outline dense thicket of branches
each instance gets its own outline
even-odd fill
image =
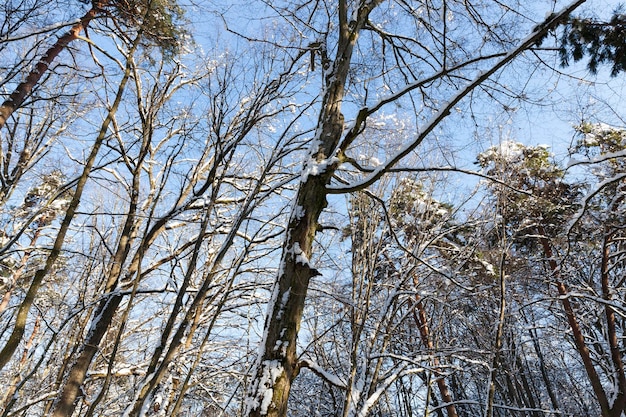
[[[564,2],[547,11],[544,2],[355,0],[323,1],[299,0],[187,4],[170,0],[129,1],[9,0],[0,9],[0,304],[0,416],[419,416],[622,416],[626,410],[624,237],[626,130],[591,117],[567,120],[576,126],[571,148],[527,143],[533,132],[518,131],[515,138],[499,121],[552,99],[528,87],[557,73],[550,63],[591,56],[591,71],[607,63],[620,73],[622,16],[570,19],[584,1]],[[574,92],[553,86],[563,98]],[[554,154],[571,159],[565,167]]]

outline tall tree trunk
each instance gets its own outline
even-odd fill
[[[529,334],[531,338],[533,345],[534,351],[539,363],[539,366],[542,377],[548,396],[550,399],[553,409],[553,414],[557,417],[562,417],[561,413],[557,411],[560,409],[558,400],[554,391],[553,384],[549,377],[541,348],[537,334],[536,330],[529,326]]]
[[[5,125],[7,120],[15,110],[21,107],[25,100],[54,60],[71,42],[79,38],[80,32],[87,28],[91,21],[95,18],[97,14],[106,4],[107,0],[101,0],[93,3],[92,8],[80,18],[79,22],[72,26],[69,31],[62,36],[44,53],[42,57],[26,77],[25,81],[21,82],[7,99],[0,105],[0,130]]]
[[[60,227],[49,255],[43,268],[36,271],[24,299],[19,307],[14,328],[5,345],[0,352],[0,370],[4,367],[11,358],[23,336],[29,311],[42,284],[44,279],[52,269],[61,253],[62,247],[68,230],[80,202],[84,188],[93,168],[100,148],[104,141],[110,124],[120,104],[125,87],[130,75],[130,66],[127,66],[126,72],[120,83],[116,97],[102,125],[78,182],[72,198]],[[131,50],[130,55],[138,44],[139,36]]]
[[[494,413],[494,409],[496,377],[497,371],[500,366],[500,359],[502,351],[504,326],[506,307],[506,275],[504,271],[505,265],[505,252],[502,252],[499,271],[500,295],[498,325],[497,325],[493,360],[491,366],[489,378],[488,395],[484,417],[493,417]]]
[[[349,19],[347,0],[338,0],[338,40],[335,59],[328,63],[322,55],[325,79],[325,89],[314,138],[304,170],[289,221],[278,273],[269,303],[266,317],[264,335],[252,374],[245,402],[245,415],[252,417],[262,416],[283,417],[287,414],[287,405],[291,384],[299,370],[296,354],[296,340],[303,312],[309,281],[318,272],[309,265],[313,241],[319,227],[318,222],[320,214],[327,204],[326,197],[330,192],[343,193],[360,190],[379,180],[386,170],[378,169],[358,184],[330,190],[327,186],[340,161],[336,157],[339,152],[338,145],[343,136],[344,122],[341,106],[345,91],[345,85],[356,41],[368,18],[369,12],[383,0],[361,0]],[[387,167],[392,166],[416,148],[421,142],[450,112],[453,107],[478,86],[509,62],[544,37],[548,29],[552,28],[565,16],[586,0],[576,0],[559,13],[552,15],[518,46],[510,51],[488,70],[483,72],[447,102],[426,126],[422,128],[413,142],[387,162]],[[353,129],[347,133],[343,145],[348,146],[359,133],[366,118],[377,110],[364,107],[359,113]]]
[[[572,332],[574,343],[583,363],[584,367],[601,410],[602,417],[612,417],[609,401],[600,379],[595,369],[589,349],[586,345],[582,331],[569,298],[569,292],[566,286],[561,279],[559,266],[554,258],[551,244],[547,237],[544,227],[540,225],[538,229],[541,244],[546,258],[554,278],[554,283],[557,288],[562,305],[565,311],[568,323]]]
[[[603,240],[601,268],[601,284],[603,297],[607,302],[604,306],[607,325],[607,333],[616,381],[617,393],[611,406],[610,417],[620,417],[625,410],[626,406],[626,377],[622,358],[622,354],[620,350],[615,313],[610,303],[612,298],[609,277],[609,271],[610,267],[609,262],[611,257],[610,248],[613,238],[613,233],[606,229]]]
[[[413,310],[413,316],[419,331],[422,343],[426,348],[428,352],[433,354],[432,364],[436,377],[436,383],[441,396],[442,401],[445,405],[446,411],[448,417],[458,417],[458,415],[449,389],[445,379],[442,374],[439,360],[435,354],[435,347],[430,334],[430,330],[428,324],[428,316],[423,302],[419,294],[415,294],[415,309],[418,311]],[[414,282],[417,287],[417,278],[414,278]]]
[[[108,329],[108,325],[112,320],[116,310],[122,299],[120,292],[113,292],[121,271],[121,265],[127,255],[130,242],[130,236],[133,223],[131,218],[137,202],[133,201],[129,209],[129,213],[120,241],[106,287],[109,292],[98,305],[95,310],[91,325],[82,348],[78,354],[78,358],[70,368],[69,374],[58,394],[53,407],[52,415],[56,417],[72,415],[75,407],[75,401],[80,391],[80,387],[86,375],[87,370],[102,338]],[[109,113],[103,123],[93,151],[93,159],[90,168],[95,160],[95,155],[106,136],[132,71],[132,56],[142,37],[139,33],[129,51],[125,72],[119,86],[115,101]]]
[[[322,63],[329,68],[325,73],[325,92],[314,138],[310,151],[310,157],[306,164],[289,222],[278,275],[268,307],[264,335],[246,398],[246,416],[261,416],[284,417],[287,412],[287,405],[291,384],[299,370],[296,353],[296,342],[310,279],[318,273],[309,264],[313,241],[319,227],[318,220],[322,211],[326,206],[327,186],[338,163],[332,158],[343,133],[344,127],[344,117],[340,109],[345,91],[345,84],[350,66],[354,46],[371,10],[380,1],[361,1],[355,21],[349,22],[347,0],[339,0],[339,36],[337,54],[333,62]]]
[[[528,407],[534,410],[531,413],[533,417],[539,417],[543,414],[540,410],[541,404],[540,398],[537,396],[535,387],[532,383],[532,377],[524,360],[523,360],[526,356],[519,346],[517,346],[514,340],[510,340],[511,348],[514,353],[516,369],[521,383],[516,381],[516,386],[522,385],[518,389],[519,395],[526,405]]]

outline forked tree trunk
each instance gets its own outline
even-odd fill
[[[245,402],[245,416],[254,417],[266,416],[285,417],[291,384],[299,372],[296,353],[296,343],[310,278],[318,273],[309,264],[313,241],[319,227],[318,222],[320,215],[326,204],[326,198],[330,191],[327,187],[339,163],[336,152],[344,131],[344,119],[341,109],[345,86],[355,44],[360,32],[366,24],[369,14],[383,0],[361,0],[352,17],[348,17],[347,0],[339,0],[338,5],[339,30],[336,56],[333,62],[322,62],[325,77],[325,89],[314,138],[292,210],[283,247],[280,266],[268,307],[263,338],[252,374]],[[586,0],[576,0],[559,13],[549,16],[534,32],[487,70],[480,73],[476,78],[444,104],[428,124],[421,129],[412,144],[396,154],[387,164],[393,165],[417,147],[421,142],[450,112],[455,105],[492,75],[521,53],[535,44],[565,16]],[[375,182],[385,173],[385,169],[379,169],[358,185],[333,191],[342,193],[361,189]],[[357,127],[362,127],[364,121],[373,110],[362,108],[357,117],[354,131],[346,134],[345,146],[351,142],[348,137],[359,135]]]
[[[296,353],[296,342],[310,279],[318,273],[309,264],[313,241],[319,227],[318,220],[322,211],[326,206],[327,186],[338,163],[332,158],[343,133],[344,121],[341,106],[345,91],[345,84],[350,66],[354,46],[371,10],[378,4],[380,0],[362,1],[355,20],[349,23],[347,0],[339,0],[339,37],[336,57],[333,62],[322,63],[329,68],[325,74],[325,93],[313,143],[310,152],[310,158],[306,164],[288,226],[287,235],[282,251],[281,263],[266,317],[265,336],[262,342],[246,400],[246,415],[253,417],[260,416],[283,417],[287,412],[287,405],[291,384],[299,370]]]

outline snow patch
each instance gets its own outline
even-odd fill
[[[258,384],[257,396],[253,398],[248,397],[246,400],[246,405],[249,410],[259,409],[261,415],[266,415],[272,403],[274,386],[279,377],[284,373],[284,369],[281,363],[277,360],[266,360],[261,363],[262,372],[259,379]]]
[[[522,143],[508,140],[503,141],[497,146],[491,148],[485,153],[491,156],[496,156],[503,160],[512,162],[521,160],[524,156],[523,151],[525,147]]]
[[[301,205],[297,205],[293,208],[292,213],[292,220],[298,220],[304,218],[305,214],[305,209]]]
[[[306,164],[305,168],[302,173],[301,180],[302,183],[306,182],[309,176],[317,176],[321,175],[326,172],[327,169],[330,165],[338,163],[339,159],[336,157],[331,157],[318,162],[311,158]]]
[[[309,260],[308,258],[301,248],[299,242],[295,242],[293,246],[293,254],[295,257],[295,262],[302,265],[307,266],[309,265]]]
[[[494,266],[490,263],[486,261],[482,260],[480,260],[480,262],[485,269],[488,275],[492,276],[496,276],[496,274]]]
[[[280,303],[278,308],[277,319],[281,319],[286,305],[289,298],[291,288],[290,288],[282,295]],[[282,333],[281,336],[282,338]]]
[[[286,351],[289,345],[289,341],[278,340],[275,345],[273,349],[276,352],[280,352],[281,356],[286,356]]]

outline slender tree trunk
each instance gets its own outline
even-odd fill
[[[52,413],[53,417],[71,416],[75,407],[75,401],[80,391],[80,387],[84,381],[88,369],[99,348],[100,343],[110,326],[123,297],[117,289],[123,266],[127,260],[130,247],[136,233],[136,214],[138,198],[138,175],[135,175],[130,205],[125,224],[123,228],[117,250],[112,262],[112,266],[109,272],[107,283],[105,288],[106,294],[95,310],[91,325],[82,348],[75,362],[71,367],[64,386],[57,397],[56,403]],[[137,166],[137,171],[141,169],[140,161]]]
[[[532,379],[529,381],[527,374],[528,367],[523,360],[525,356],[523,350],[520,355],[519,348],[513,340],[510,343],[515,356],[515,364],[519,374],[519,379],[521,380],[521,386],[518,390],[521,398],[527,406],[535,410],[539,410],[541,403],[540,399],[536,394],[535,388],[532,384]],[[541,417],[541,411],[533,411],[532,414],[535,417]],[[518,387],[520,383],[517,383]]]
[[[539,362],[540,372],[553,408],[554,409],[553,414],[557,417],[561,417],[561,413],[557,411],[560,409],[557,397],[552,386],[553,385],[549,377],[541,348],[535,329],[529,328],[529,334],[533,343],[534,350]]]
[[[91,21],[95,18],[97,14],[106,4],[107,0],[101,0],[94,3],[92,7],[86,14],[81,17],[79,22],[70,28],[71,29],[57,40],[45,53],[28,75],[24,81],[18,85],[9,98],[4,101],[0,107],[0,130],[6,123],[6,122],[13,112],[22,106],[26,98],[32,91],[43,75],[48,69],[50,65],[63,50],[73,41],[79,38],[80,32],[87,28]]]
[[[69,416],[73,413],[75,406],[75,401],[80,391],[80,388],[92,359],[98,349],[99,343],[109,326],[104,323],[110,323],[122,299],[122,295],[118,292],[111,292],[100,303],[94,312],[94,316],[84,344],[75,363],[71,367],[68,376],[55,401],[52,412],[53,417]],[[140,33],[135,40],[129,52],[126,69],[119,86],[115,101],[102,125],[90,158],[91,164],[83,175],[85,183],[88,176],[99,148],[103,142],[118,106],[132,71],[132,55],[140,41],[141,35]],[[126,244],[122,240],[128,240],[128,231],[123,231],[121,241],[118,246],[120,247],[114,263],[113,268],[120,269]],[[112,271],[106,286],[107,290],[112,290],[117,280],[111,277],[119,276],[118,272]],[[129,222],[127,220],[126,229]]]
[[[540,237],[540,242],[543,248],[545,257],[546,257],[554,278],[554,283],[557,288],[572,334],[576,348],[583,362],[584,367],[599,404],[603,417],[612,417],[610,404],[608,398],[593,364],[590,352],[585,342],[583,334],[577,319],[572,305],[569,298],[569,292],[566,286],[561,280],[560,269],[553,255],[552,247],[547,237],[543,226],[539,226],[538,230]]]
[[[610,413],[611,417],[619,417],[625,411],[626,403],[626,377],[622,358],[622,354],[620,350],[615,313],[613,309],[608,303],[612,299],[609,282],[609,274],[610,246],[612,242],[612,233],[605,229],[605,234],[603,240],[602,251],[601,274],[601,284],[603,297],[607,302],[604,306],[607,325],[608,340],[613,364],[613,368],[616,375],[618,392],[613,402]]]
[[[184,297],[187,293],[187,289],[195,270],[208,223],[208,214],[205,212],[197,239],[182,284],[167,322],[162,332],[160,342],[153,354],[146,372],[146,378],[141,385],[131,408],[124,413],[125,416],[139,416],[141,411],[148,396],[164,376],[166,369],[182,342],[183,336],[194,313],[201,315],[201,304],[204,300],[209,286],[215,274],[215,270],[211,270],[205,278],[202,286],[196,295],[191,306],[185,314],[168,347],[168,340],[174,329],[175,321],[184,303]],[[162,357],[166,347],[168,349],[164,358]]]
[[[202,282],[176,329],[174,327],[176,318],[183,306],[183,300],[188,285],[195,270],[207,227],[209,223],[209,214],[213,205],[219,194],[220,186],[215,183],[210,205],[204,208],[205,212],[198,237],[185,276],[174,305],[162,334],[160,343],[153,353],[145,378],[139,387],[134,401],[124,413],[125,417],[139,416],[148,398],[159,385],[167,370],[168,366],[175,358],[181,347],[186,331],[189,343],[197,325],[195,320],[199,320],[202,313],[202,307],[211,286],[222,268],[222,263],[233,243],[241,226],[248,217],[256,198],[260,192],[271,167],[266,166],[264,171],[260,174],[255,186],[249,193],[242,205],[238,215],[229,232],[212,262],[211,269],[204,274]],[[225,289],[222,298],[203,342],[204,345],[219,313],[223,307],[233,282],[234,276]],[[192,371],[190,370],[181,390],[181,397],[177,399],[173,409],[179,408],[183,393],[187,388]],[[227,166],[231,157],[225,157],[223,163]],[[212,177],[216,174],[214,169]]]
[[[501,350],[502,350],[504,326],[506,307],[506,276],[504,271],[505,263],[505,253],[503,253],[501,257],[499,276],[500,286],[500,292],[499,315],[498,324],[496,332],[495,351],[490,371],[489,380],[487,404],[486,403],[485,417],[493,417],[495,394],[495,386],[496,372],[500,364]]]
[[[109,111],[92,148],[69,205],[50,253],[43,268],[36,271],[25,297],[19,307],[14,328],[5,345],[0,352],[0,370],[4,367],[11,358],[23,336],[27,318],[35,297],[45,278],[52,269],[61,253],[65,237],[80,202],[85,185],[90,175],[100,148],[106,136],[109,126],[120,103],[127,82],[130,76],[130,66],[127,66],[126,72],[121,82],[114,102]],[[138,44],[138,39],[133,46],[133,52]]]
[[[421,339],[428,352],[434,353],[435,349],[430,333],[428,323],[428,319],[425,308],[420,296],[416,293],[415,298],[415,306],[417,313],[413,310],[414,320],[417,324]],[[441,396],[442,401],[446,404],[445,406],[448,417],[458,417],[455,406],[453,403],[453,399],[445,379],[442,375],[440,368],[439,370],[440,363],[437,357],[433,353],[433,370],[436,375],[436,383]],[[417,284],[417,278],[413,280]]]

